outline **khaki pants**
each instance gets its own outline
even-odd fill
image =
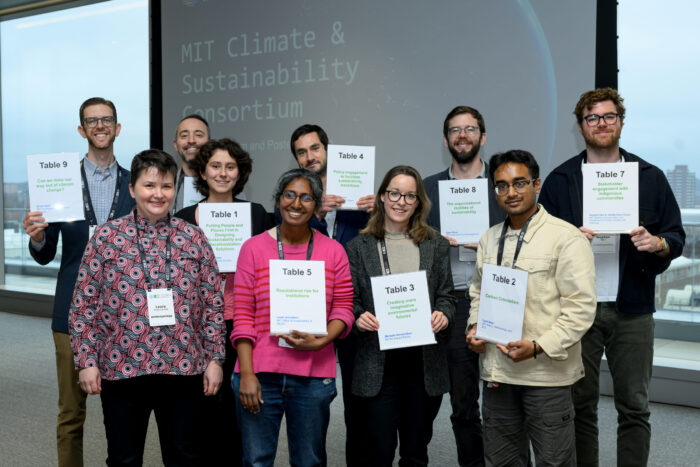
[[[59,467],[83,467],[83,427],[86,415],[86,400],[87,394],[81,390],[78,384],[78,373],[75,369],[73,355],[68,334],[52,331],[55,346],[58,389],[59,398],[58,403],[59,412],[57,419],[57,443],[58,463]]]

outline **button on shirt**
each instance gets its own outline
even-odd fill
[[[83,163],[89,192],[95,214],[98,224],[102,224],[106,222],[113,202],[116,189],[116,183],[118,167],[115,159],[104,171],[99,166],[85,157]]]

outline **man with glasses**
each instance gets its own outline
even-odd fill
[[[459,466],[484,466],[482,430],[478,400],[479,396],[479,357],[465,345],[465,332],[470,306],[468,292],[476,262],[476,244],[459,245],[454,238],[447,237],[451,244],[450,255],[453,279],[457,301],[454,324],[450,330],[450,341],[448,349],[448,365],[450,376],[450,394],[452,409],[451,421],[458,451]],[[478,110],[467,106],[457,106],[448,113],[443,124],[443,142],[451,154],[452,160],[450,168],[424,179],[426,191],[432,204],[427,223],[440,232],[440,214],[439,181],[444,180],[487,178],[489,167],[481,158],[481,150],[486,140],[485,120]],[[505,215],[498,205],[493,192],[493,185],[489,179],[488,187],[490,226],[503,221]]]
[[[369,217],[368,213],[374,208],[375,194],[369,194],[357,199],[357,210],[341,210],[345,200],[340,196],[326,193],[327,150],[329,139],[323,127],[312,124],[306,124],[297,128],[293,133],[290,140],[290,149],[299,167],[315,172],[322,180],[324,192],[323,203],[309,222],[309,226],[345,245],[358,235],[359,231],[366,226]],[[360,411],[356,409],[357,397],[351,394],[352,371],[356,348],[356,340],[352,333],[347,338],[335,341],[341,372],[343,391],[344,415],[346,427],[346,462],[349,467],[364,465],[362,455],[366,448],[361,439],[362,431],[361,420],[358,416]],[[275,214],[278,223],[282,220],[277,210]]]
[[[58,466],[83,466],[83,427],[86,411],[86,394],[80,389],[68,332],[68,314],[78,269],[89,237],[97,226],[109,220],[123,216],[129,213],[135,202],[129,192],[129,171],[119,166],[113,153],[113,144],[121,129],[114,104],[106,99],[95,97],[86,100],[80,107],[78,133],[88,141],[88,151],[81,165],[85,221],[46,223],[40,211],[28,212],[23,221],[25,231],[30,238],[29,252],[39,264],[46,265],[56,256],[59,233],[62,238],[61,263],[58,274],[53,310],[52,329],[55,346],[59,401],[59,411],[57,423]]]
[[[585,236],[570,224],[553,216],[535,202],[540,189],[539,166],[528,151],[514,150],[491,157],[489,171],[500,206],[508,215],[504,223],[492,227],[482,236],[478,247],[476,268],[470,290],[471,304],[467,342],[472,350],[482,354],[483,405],[485,457],[488,465],[527,465],[532,442],[536,465],[570,466],[575,464],[574,418],[571,385],[583,377],[580,340],[592,324],[595,316],[595,282],[593,253]],[[523,333],[508,342],[498,344],[482,340],[489,327],[479,328],[479,313],[496,316],[491,326]],[[510,312],[522,312],[523,324],[498,321],[503,306],[511,307]],[[524,302],[514,299],[524,295]]]
[[[667,269],[671,261],[681,255],[685,240],[679,208],[663,171],[619,147],[619,142],[625,114],[622,98],[615,89],[605,88],[582,93],[574,111],[578,122],[578,129],[585,141],[586,149],[552,171],[543,184],[540,202],[550,213],[577,226],[592,243],[595,253],[599,239],[594,232],[583,226],[582,187],[582,164],[635,162],[639,164],[639,226],[627,234],[611,237],[612,255],[609,246],[595,256],[598,291],[598,303],[594,325],[582,340],[585,377],[574,386],[574,401],[576,408],[576,442],[579,465],[598,466],[598,441],[597,410],[599,395],[599,375],[601,359],[604,351],[612,378],[615,404],[618,412],[617,465],[646,465],[650,446],[650,434],[648,392],[653,360],[655,276]]]
[[[175,199],[171,210],[171,214],[180,211],[185,205],[184,195],[185,191],[184,187],[185,183],[192,183],[194,178],[199,177],[190,166],[190,162],[197,156],[201,147],[210,140],[210,135],[208,122],[201,116],[197,114],[192,114],[183,118],[178,124],[173,142],[174,149],[181,158],[181,165],[176,182],[176,190]]]

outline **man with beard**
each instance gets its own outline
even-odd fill
[[[481,421],[478,402],[479,394],[479,356],[467,347],[465,337],[470,305],[468,292],[476,264],[476,244],[459,245],[455,239],[447,237],[451,244],[450,255],[453,279],[457,301],[454,324],[451,328],[450,342],[448,350],[448,364],[450,375],[450,394],[452,409],[451,421],[458,451],[459,466],[484,466],[484,454]],[[480,152],[486,140],[486,131],[483,117],[478,110],[468,106],[457,106],[448,113],[443,124],[443,141],[452,156],[451,167],[424,179],[427,194],[431,201],[431,208],[428,219],[429,224],[440,232],[440,206],[438,182],[444,180],[488,178],[488,163],[482,160]],[[495,196],[492,181],[488,179],[489,217],[490,226],[505,220],[505,214],[500,208]]]
[[[594,232],[582,226],[582,164],[632,162],[639,163],[639,226],[627,234],[612,237],[613,254],[608,252],[610,245],[606,245],[605,251],[595,255],[598,296],[595,322],[582,340],[582,354],[586,377],[575,383],[573,391],[575,408],[576,444],[579,465],[598,466],[598,442],[597,409],[599,394],[599,373],[602,354],[605,353],[612,378],[615,405],[618,412],[617,465],[646,465],[650,446],[650,434],[648,392],[653,360],[655,276],[667,269],[671,261],[682,253],[685,237],[678,205],[663,172],[637,156],[620,148],[619,141],[625,114],[622,98],[615,89],[605,88],[582,93],[574,111],[578,122],[578,129],[585,141],[586,149],[553,170],[544,182],[539,201],[548,212],[578,227],[591,242],[596,253],[598,240]]]
[[[83,426],[86,414],[86,395],[77,383],[78,379],[69,338],[68,313],[79,266],[88,240],[96,226],[129,213],[135,202],[129,192],[130,172],[118,165],[113,152],[113,144],[121,129],[114,104],[106,99],[97,97],[86,100],[80,107],[78,133],[88,141],[88,151],[81,164],[85,221],[46,223],[40,211],[28,212],[23,221],[24,230],[30,238],[29,252],[38,264],[47,265],[56,256],[59,233],[62,238],[62,257],[57,280],[53,309],[52,330],[55,348],[59,403],[59,412],[57,420],[57,450],[59,466],[83,466]]]
[[[194,113],[183,118],[178,124],[173,143],[175,151],[180,155],[182,164],[176,182],[176,196],[171,210],[171,214],[180,211],[184,206],[184,184],[187,182],[191,183],[192,179],[185,177],[191,177],[196,178],[198,175],[192,169],[189,164],[197,155],[201,146],[205,144],[210,139],[208,122],[201,116]]]

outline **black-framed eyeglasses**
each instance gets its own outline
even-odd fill
[[[458,127],[454,127],[448,128],[448,134],[452,136],[457,136],[464,132],[470,136],[476,135],[480,130],[478,126],[470,126],[472,125],[462,128]]]
[[[99,121],[105,127],[112,127],[116,122],[116,118],[112,116],[106,116],[104,117],[89,117],[84,119],[83,122],[84,125],[90,128],[95,128]]]
[[[281,194],[284,198],[292,202],[298,198],[299,198],[301,202],[307,204],[315,202],[313,196],[307,193],[298,194],[294,191],[290,190],[286,190]]]
[[[583,118],[589,126],[595,126],[599,124],[600,119],[603,119],[606,124],[610,125],[615,124],[620,114],[610,112],[612,113],[607,113],[603,115],[591,114]]]
[[[513,187],[517,193],[523,193],[530,184],[537,180],[537,177],[529,180],[521,180],[517,181],[512,184],[507,184],[503,183],[495,185],[494,189],[497,196],[504,196],[508,194],[510,187]]]
[[[403,196],[405,203],[410,205],[414,204],[418,200],[418,196],[414,193],[408,193],[402,194],[401,192],[394,190],[386,190],[387,198],[392,202],[398,202]]]

